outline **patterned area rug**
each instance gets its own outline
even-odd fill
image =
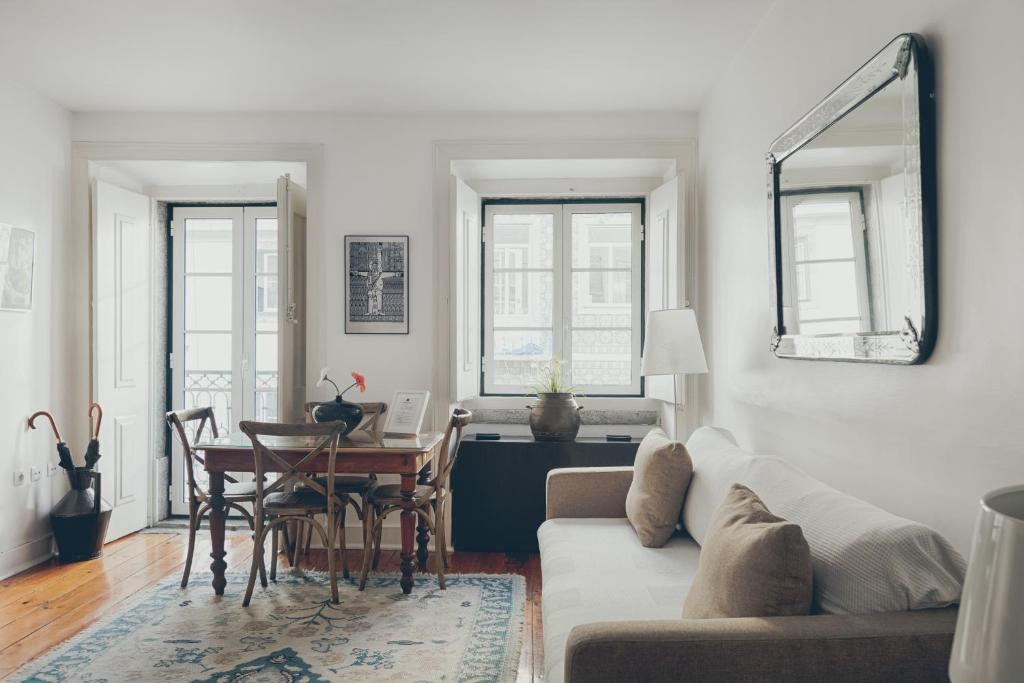
[[[210,683],[317,683],[325,681],[515,681],[521,643],[525,582],[523,576],[470,574],[447,576],[447,590],[441,592],[434,577],[418,574],[412,595],[402,595],[397,575],[372,575],[363,593],[352,582],[339,579],[340,605],[331,604],[329,582],[325,574],[309,572],[298,575],[279,572],[277,582],[262,590],[258,583],[249,608],[240,606],[248,574],[229,573],[225,597],[216,599],[209,584],[209,574],[193,574],[188,589],[179,588],[179,577],[170,577],[115,613],[23,668],[10,680],[91,683],[186,681]]]

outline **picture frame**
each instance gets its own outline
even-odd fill
[[[344,273],[345,285],[344,308],[346,334],[409,334],[409,235],[346,235],[344,242]]]
[[[0,222],[0,310],[18,312],[28,312],[32,310],[34,285],[36,236],[34,231]]]
[[[400,390],[395,391],[386,415],[386,421],[382,432],[388,435],[415,436],[419,434],[429,401],[430,390]]]

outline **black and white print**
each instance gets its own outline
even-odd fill
[[[408,289],[409,241],[408,236],[345,236],[345,273],[346,285],[345,308],[345,333],[386,334],[404,334],[409,332],[408,318],[409,293]]]
[[[0,309],[18,311],[30,311],[32,306],[34,265],[35,235],[32,231],[0,223]]]

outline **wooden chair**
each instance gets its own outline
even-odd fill
[[[337,537],[341,548],[345,548],[345,529],[337,523],[341,518],[337,513],[348,505],[347,495],[334,492],[335,468],[339,437],[346,425],[342,422],[307,424],[287,424],[244,421],[239,424],[239,429],[250,438],[253,444],[256,493],[254,518],[255,522],[253,559],[243,606],[249,605],[264,553],[264,545],[267,534],[272,532],[272,557],[271,578],[276,577],[277,531],[289,522],[308,524],[319,532],[327,551],[333,603],[339,602],[335,556]],[[261,442],[262,436],[320,439],[303,457],[293,463],[276,453]],[[328,452],[326,483],[321,483],[314,475],[303,470],[326,449]],[[278,478],[269,485],[264,485],[264,468],[267,463],[275,464],[280,470]],[[315,518],[321,513],[327,517],[325,525]],[[261,572],[261,585],[267,587],[266,576]]]
[[[194,446],[200,439],[207,423],[214,438],[219,435],[213,410],[210,406],[191,409],[167,412],[165,418],[172,431],[176,432],[181,444],[186,467],[189,501],[189,540],[181,587],[187,587],[194,551],[196,535],[203,517],[210,510],[209,499],[210,494],[197,483],[195,471],[195,463],[204,464],[202,457],[198,454]],[[250,528],[255,529],[254,518],[243,505],[256,503],[256,484],[252,482],[240,482],[229,476],[225,476],[226,482],[224,498],[226,503],[226,516],[232,510],[237,510],[249,523]],[[199,422],[190,440],[187,434],[185,424]],[[265,571],[261,565],[261,572]]]
[[[336,492],[349,495],[349,503],[353,508],[360,520],[364,521],[364,511],[366,507],[368,494],[377,484],[377,476],[373,472],[365,476],[344,474],[336,476],[335,481]],[[375,435],[379,434],[382,425],[380,419],[387,411],[387,403],[381,402],[359,403],[363,410],[363,417],[356,429]],[[324,402],[306,402],[305,407],[305,418],[307,423],[313,423],[312,411]],[[304,547],[307,552],[311,540],[312,530],[311,526],[307,531]],[[345,578],[349,578],[347,558],[344,563],[343,574]],[[346,513],[342,512],[344,525]]]
[[[424,522],[434,536],[435,550],[435,564],[441,589],[446,589],[444,571],[448,566],[446,535],[446,522],[450,506],[450,480],[465,427],[471,423],[472,412],[458,408],[453,411],[440,450],[434,477],[426,484],[417,485],[413,495],[414,511]],[[364,544],[363,563],[359,588],[364,590],[370,568],[372,558],[379,554],[382,525],[388,515],[403,511],[401,485],[378,485],[369,495],[364,524]]]

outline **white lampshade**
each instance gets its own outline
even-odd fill
[[[703,374],[708,372],[695,314],[692,309],[670,309],[654,311],[648,315],[640,374],[644,376],[687,374]]]
[[[995,490],[982,498],[960,605],[949,670],[950,678],[956,683],[998,683],[1023,680],[1024,672],[1024,485]]]

